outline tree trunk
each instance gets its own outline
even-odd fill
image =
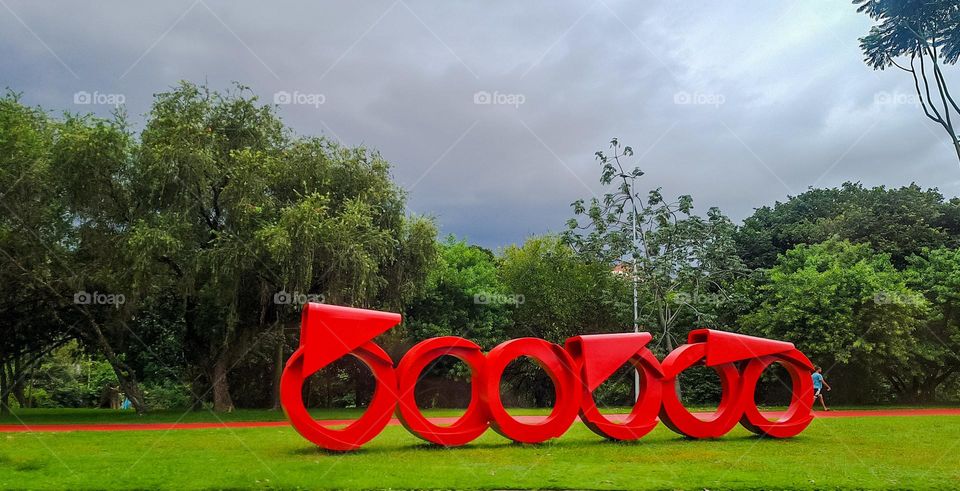
[[[10,387],[12,394],[18,403],[19,408],[23,408],[27,407],[27,403],[24,390],[25,388],[25,380],[26,378],[20,357],[14,359],[12,371],[10,373]]]
[[[213,393],[214,405],[213,410],[219,412],[229,412],[233,411],[234,407],[230,393],[227,377],[228,373],[228,360],[225,354],[221,354],[217,358],[213,366],[211,373],[211,382]]]
[[[280,410],[282,406],[281,404],[280,383],[284,366],[283,359],[284,349],[283,329],[281,326],[281,335],[278,339],[275,355],[273,386],[273,410]]]
[[[10,414],[9,401],[9,392],[6,367],[6,363],[0,363],[0,414],[5,416]]]
[[[91,320],[91,323],[95,337],[103,355],[111,366],[124,393],[131,402],[137,413],[141,414],[145,413],[148,409],[145,398],[139,386],[139,383],[133,370],[117,356],[112,347],[100,328],[98,324]]]

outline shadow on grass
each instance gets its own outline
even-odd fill
[[[744,442],[789,444],[793,442],[800,444],[810,440],[801,436],[783,439],[760,435],[750,434],[746,435],[727,436],[711,439],[695,439],[678,435],[670,438],[644,439],[629,441],[622,441],[602,439],[591,440],[562,438],[549,440],[542,443],[532,444],[508,441],[472,443],[454,447],[438,445],[428,442],[420,442],[390,447],[366,447],[352,451],[333,451],[311,446],[293,449],[288,453],[299,456],[312,456],[323,455],[333,457],[383,455],[408,451],[439,452],[464,452],[504,448],[517,449],[542,450],[557,449],[555,450],[594,448],[600,449],[614,447],[656,449],[675,449],[697,444],[706,445],[739,442]]]

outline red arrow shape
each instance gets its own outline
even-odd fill
[[[301,321],[300,347],[303,354],[303,372],[306,377],[397,325],[401,320],[401,314],[314,303],[309,303],[304,306]]]
[[[700,329],[689,332],[688,339],[689,344],[706,342],[706,366],[714,366],[742,360],[792,351],[796,348],[792,343],[708,329]]]
[[[652,334],[645,332],[639,333],[604,334],[569,337],[565,343],[566,348],[583,366],[583,375],[589,391],[593,391],[629,360],[632,356],[642,349],[651,340]]]

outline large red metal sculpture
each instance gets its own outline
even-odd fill
[[[564,347],[536,338],[521,338],[504,342],[486,354],[472,341],[453,336],[428,339],[410,349],[397,366],[383,349],[370,340],[401,322],[400,314],[310,303],[303,307],[300,346],[288,361],[281,380],[281,402],[293,426],[308,440],[328,450],[343,451],[355,450],[381,432],[395,412],[402,425],[419,438],[443,446],[463,446],[476,438],[489,428],[516,442],[537,443],[562,435],[578,417],[595,433],[612,440],[636,440],[655,428],[658,419],[673,431],[692,438],[716,438],[730,431],[738,422],[753,433],[780,438],[791,437],[805,429],[812,419],[813,392],[810,361],[790,343],[706,329],[691,331],[687,343],[674,350],[660,363],[646,346],[652,338],[649,333],[585,335],[568,338]],[[333,361],[351,354],[370,367],[377,384],[371,403],[360,418],[342,428],[330,428],[311,418],[304,404],[301,392],[305,379]],[[432,361],[447,354],[463,361],[471,370],[472,399],[465,413],[450,425],[436,425],[423,416],[414,399],[414,388],[421,373]],[[532,358],[549,374],[556,391],[556,405],[547,417],[536,423],[521,422],[507,412],[500,400],[500,384],[503,371],[511,361],[523,356]],[[723,393],[716,412],[703,419],[685,409],[677,396],[676,379],[681,372],[700,363],[714,369],[720,377]],[[631,412],[619,423],[601,414],[593,399],[593,391],[622,366],[629,363],[641,374],[641,394]],[[772,362],[785,366],[793,383],[791,405],[779,420],[771,420],[759,411],[755,402],[755,388],[761,374]]]

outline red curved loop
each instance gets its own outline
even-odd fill
[[[737,423],[743,413],[740,375],[734,363],[724,363],[712,367],[721,378],[722,396],[716,412],[705,419],[701,419],[689,412],[680,401],[676,389],[676,377],[683,371],[690,367],[704,362],[706,355],[706,343],[683,344],[667,356],[661,364],[665,375],[662,381],[662,405],[659,415],[666,426],[675,432],[691,438],[717,438],[729,432]]]
[[[481,395],[492,419],[491,424],[494,430],[505,437],[517,442],[528,443],[539,443],[549,439],[561,436],[571,425],[575,419],[579,409],[581,392],[579,379],[574,361],[564,349],[557,345],[538,338],[519,338],[502,343],[488,353],[486,369],[484,374]],[[508,414],[502,403],[500,395],[500,383],[504,370],[509,363],[522,356],[527,356],[534,359],[549,375],[555,388],[556,402],[551,412],[542,422],[529,424],[519,422]]]
[[[304,404],[302,396],[302,386],[307,377],[312,374],[305,371],[302,350],[298,350],[288,362],[281,379],[281,402],[287,416],[293,426],[303,437],[319,446],[331,451],[346,451],[355,450],[379,434],[388,423],[396,405],[396,376],[390,356],[379,346],[372,342],[368,342],[349,353],[358,358],[370,368],[376,381],[376,388],[370,405],[360,418],[341,429],[329,429],[311,417]]]
[[[614,440],[627,441],[639,439],[649,433],[658,423],[657,417],[661,404],[662,385],[659,374],[659,363],[647,347],[642,350],[628,360],[641,375],[641,391],[637,401],[626,419],[621,423],[611,421],[598,410],[591,392],[585,384],[582,397],[580,415],[581,419],[587,427],[595,433],[603,437]]]
[[[425,340],[412,347],[401,361],[397,369],[398,377],[398,403],[397,414],[400,421],[407,430],[422,439],[443,446],[459,446],[468,443],[481,435],[489,426],[489,419],[486,407],[480,395],[486,359],[478,345],[464,338],[449,336]],[[418,407],[415,398],[415,387],[421,373],[428,364],[444,355],[454,356],[468,365],[471,370],[471,401],[465,413],[453,423],[448,426],[441,426],[431,423],[422,413]]]
[[[589,429],[611,440],[635,440],[654,428],[657,415],[671,430],[693,438],[716,438],[728,432],[738,421],[755,433],[781,438],[797,435],[812,421],[812,363],[790,343],[707,329],[691,330],[686,343],[660,363],[646,347],[652,336],[648,332],[576,336],[566,340],[567,349],[538,338],[521,338],[500,344],[485,357],[477,344],[459,337],[434,338],[417,344],[402,360],[396,371],[388,354],[371,340],[401,322],[400,314],[312,303],[303,306],[300,346],[287,363],[281,379],[281,401],[289,420],[299,433],[318,446],[335,451],[355,450],[378,434],[387,424],[399,401],[398,417],[408,430],[427,441],[446,446],[466,445],[490,426],[505,437],[518,442],[537,443],[564,434],[579,413]],[[341,429],[332,429],[312,419],[303,402],[302,389],[306,378],[340,357],[353,354],[372,370],[377,386],[369,407],[360,418]],[[471,366],[472,400],[465,414],[450,426],[439,426],[426,419],[416,405],[414,394],[417,379],[429,363],[443,355],[453,355]],[[523,355],[534,359],[549,375],[554,384],[557,402],[547,418],[537,423],[522,423],[508,414],[500,398],[500,383],[507,364]],[[626,362],[641,370],[643,394],[623,424],[614,423],[600,413],[591,393]],[[721,378],[723,392],[717,412],[704,419],[696,418],[679,400],[675,385],[678,374],[699,363],[715,369]],[[787,367],[794,388],[790,407],[780,420],[770,421],[757,409],[754,399],[756,384],[765,368],[776,361]]]
[[[778,438],[786,438],[794,436],[803,431],[812,421],[813,387],[809,368],[792,360],[791,357],[765,356],[749,361],[742,375],[742,394],[744,413],[741,418],[741,424],[750,431],[757,434]],[[772,421],[758,410],[755,400],[756,385],[763,371],[770,365],[778,361],[789,373],[792,384],[791,403],[786,412],[778,420]]]

